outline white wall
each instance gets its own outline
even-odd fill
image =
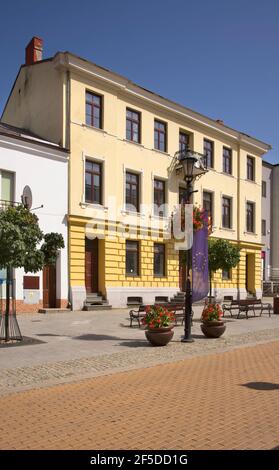
[[[0,135],[0,170],[6,170],[14,173],[14,185],[15,189],[14,200],[20,203],[23,189],[26,185],[31,187],[33,199],[32,208],[36,208],[43,205],[43,208],[32,210],[38,216],[40,228],[45,232],[57,232],[62,234],[65,243],[65,247],[61,252],[61,258],[58,262],[57,271],[57,298],[64,299],[68,299],[68,270],[67,247],[67,223],[68,201],[68,166],[67,153],[57,149],[38,144],[26,142],[20,139],[12,138]],[[17,300],[23,300],[23,277],[24,273],[23,269],[16,269]],[[37,273],[40,277],[40,299],[42,299],[42,273]]]

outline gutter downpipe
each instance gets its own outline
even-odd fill
[[[65,147],[69,150],[68,171],[68,224],[67,222],[68,230],[68,241],[67,239],[68,252],[68,300],[72,308],[71,283],[70,285],[70,235],[69,216],[70,212],[71,190],[70,178],[71,172],[71,153],[70,124],[70,106],[71,102],[70,97],[70,72],[68,69],[66,72],[66,95],[65,124]]]

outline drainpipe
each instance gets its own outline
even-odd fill
[[[70,92],[70,72],[68,69],[66,72],[66,94],[65,98],[66,102],[65,113],[65,146],[69,151],[71,150],[70,131],[70,113],[71,111],[70,106],[71,102],[70,97],[71,99]],[[68,168],[68,212],[68,224],[67,222],[68,230],[68,244],[67,242],[68,250],[68,300],[72,305],[72,301],[70,287],[70,237],[69,216],[70,212],[71,190],[70,178],[71,170],[71,152],[69,153]]]

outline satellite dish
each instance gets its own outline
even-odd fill
[[[32,193],[31,189],[28,185],[24,187],[22,196],[21,197],[22,204],[23,204],[25,208],[30,209],[31,209],[32,205]]]

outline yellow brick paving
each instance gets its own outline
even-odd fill
[[[0,398],[0,449],[9,449],[183,449],[271,449],[279,446],[279,340],[251,347],[236,349],[222,353],[193,358],[173,363],[104,376],[58,386],[11,394]]]

